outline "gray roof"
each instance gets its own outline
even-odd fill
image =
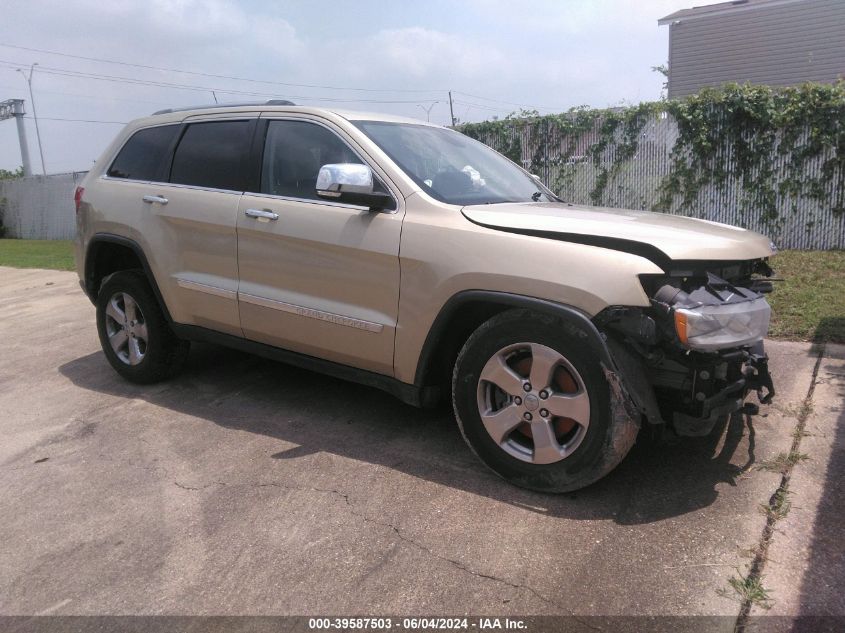
[[[802,1],[800,0],[733,0],[726,2],[722,2],[715,4],[694,7],[677,11],[658,20],[659,25],[667,24],[679,20],[688,20],[717,14],[757,8],[767,5],[774,5],[789,4]]]

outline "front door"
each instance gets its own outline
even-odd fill
[[[240,201],[237,222],[239,277],[238,298],[241,327],[246,338],[293,351],[389,375],[393,375],[393,349],[399,297],[399,247],[403,208],[399,194],[393,193],[398,205],[391,211],[371,212],[362,207],[327,202],[317,197],[314,185],[322,164],[364,162],[350,140],[324,122],[300,118],[263,121],[258,133],[263,135],[263,156],[259,192],[246,192]]]

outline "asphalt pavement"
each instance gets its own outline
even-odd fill
[[[771,589],[769,611],[781,615],[845,615],[841,540],[845,418],[842,406],[845,353],[831,345],[820,362],[820,349],[804,343],[767,343],[779,397],[754,417],[736,415],[704,438],[641,438],[627,459],[607,479],[576,493],[552,497],[508,486],[479,463],[464,444],[449,410],[418,411],[381,392],[218,347],[195,345],[184,373],[172,382],[150,386],[131,385],[115,375],[98,347],[93,307],[81,292],[74,273],[0,268],[0,615],[106,615],[129,614],[236,615],[315,614],[719,615],[736,618],[744,604],[729,580],[747,574],[767,528],[765,506],[783,483],[783,473],[759,468],[791,450],[796,429],[803,419],[802,458],[791,471],[793,511],[772,532],[762,578]]]

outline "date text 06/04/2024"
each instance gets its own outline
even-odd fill
[[[309,618],[308,627],[312,630],[388,630],[394,628],[408,630],[494,630],[498,629],[517,630],[527,629],[524,620],[516,619],[492,617],[466,618],[415,617],[397,618],[367,617],[336,618]]]

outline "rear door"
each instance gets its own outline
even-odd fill
[[[167,286],[171,314],[177,322],[205,327],[242,337],[237,304],[238,273],[236,223],[239,200],[245,188],[249,147],[257,116],[231,116],[185,121],[167,170],[167,183],[152,185],[145,194],[150,215],[155,218],[157,235],[154,242],[158,260],[166,276],[158,282]]]
[[[323,120],[300,116],[260,121],[256,137],[256,153],[263,155],[260,183],[241,198],[238,212],[239,308],[245,338],[384,374],[393,375],[393,350],[399,295],[399,242],[404,209],[401,196],[387,181],[386,176],[342,130]],[[374,213],[357,206],[328,202],[316,197],[315,184],[320,165],[346,162],[367,163],[395,201],[393,210]]]

